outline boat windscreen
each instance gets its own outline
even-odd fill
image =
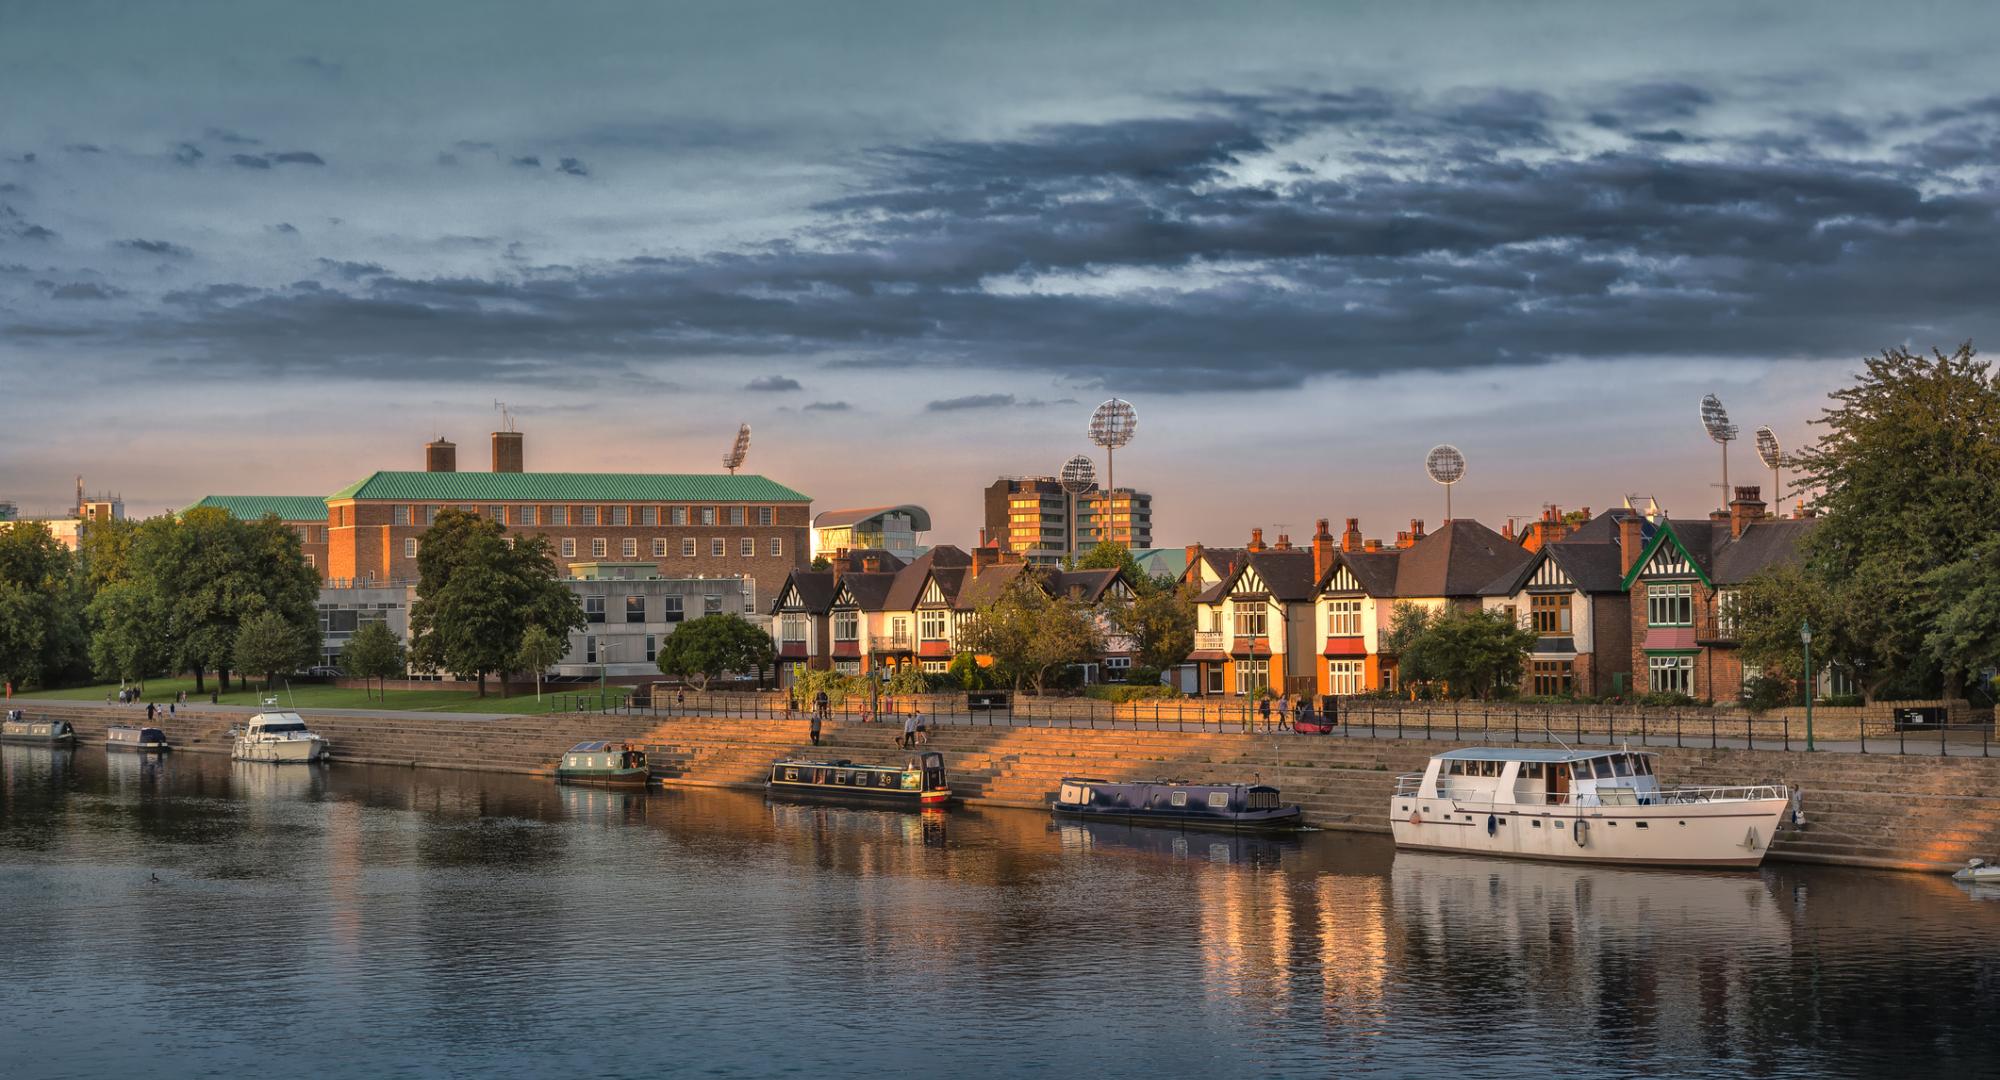
[[[307,729],[303,722],[292,722],[288,723],[265,723],[254,730],[268,733],[305,732]]]

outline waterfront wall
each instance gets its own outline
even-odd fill
[[[1396,774],[1419,771],[1430,755],[1453,744],[1449,739],[1355,739],[1291,735],[1113,729],[944,727],[932,733],[931,747],[946,753],[956,792],[964,801],[1040,809],[1066,774],[1118,778],[1169,776],[1196,781],[1255,780],[1278,785],[1319,827],[1387,832],[1387,806]],[[1734,749],[1661,748],[1661,768],[1668,782],[1696,784],[1782,783],[1803,789],[1808,827],[1780,835],[1771,848],[1775,858],[1930,871],[1953,870],[1971,856],[2000,856],[2000,758],[1920,757]],[[337,761],[547,774],[564,748],[586,739],[621,739],[647,748],[657,774],[670,785],[759,788],[773,758],[805,752],[860,761],[897,761],[898,725],[841,721],[827,725],[820,749],[811,748],[805,719],[588,715],[469,719],[445,715],[308,713],[312,726],[330,739]],[[187,710],[161,724],[184,751],[227,753],[227,730],[244,716]],[[98,706],[51,706],[34,712],[71,718],[91,753],[109,722],[134,722],[142,713]]]

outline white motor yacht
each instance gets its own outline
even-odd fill
[[[1783,785],[1663,788],[1654,767],[1655,753],[1625,749],[1479,748],[1458,749],[1434,756],[1423,773],[1400,776],[1390,806],[1390,822],[1397,845],[1402,848],[1601,863],[1733,867],[1760,865],[1774,836],[1793,808],[1793,793]]]
[[[308,730],[302,718],[297,713],[261,713],[251,717],[245,727],[236,733],[232,757],[238,760],[283,763],[307,763],[320,760],[328,754],[328,743],[323,737]]]

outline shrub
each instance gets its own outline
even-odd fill
[[[1845,694],[1843,695],[1832,695],[1819,700],[1820,704],[1831,707],[1855,707],[1863,704],[1863,698],[1859,695]]]
[[[1742,703],[1745,708],[1754,713],[1760,713],[1790,704],[1794,696],[1794,687],[1791,680],[1776,676],[1760,675],[1746,681],[1743,688]]]
[[[1124,684],[1097,684],[1086,687],[1083,694],[1090,698],[1120,703],[1137,701],[1170,700],[1178,699],[1184,696],[1177,688],[1161,684],[1143,685],[1128,683]]]
[[[1650,707],[1681,707],[1692,706],[1697,702],[1690,695],[1674,691],[1646,693],[1637,699],[1637,704]]]

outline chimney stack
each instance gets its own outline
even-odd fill
[[[997,546],[990,546],[984,542],[984,530],[982,530],[982,543],[971,551],[970,575],[975,579],[988,568],[1000,561],[1000,553]]]
[[[1736,486],[1729,508],[1730,531],[1732,538],[1738,538],[1749,523],[1759,520],[1764,516],[1765,503],[1760,499],[1760,486]]]
[[[1316,524],[1316,529],[1311,545],[1313,556],[1315,582],[1323,579],[1331,565],[1333,550],[1333,540],[1328,519],[1319,519]]]
[[[880,557],[875,554],[867,554],[862,557],[862,566],[863,572],[872,574],[880,572],[881,568]]]
[[[1412,519],[1410,531],[1412,542],[1423,539],[1426,535],[1425,530],[1425,522],[1420,519]]]
[[[1358,527],[1358,518],[1345,518],[1345,526],[1340,543],[1342,551],[1352,551],[1359,550],[1363,544],[1363,539]]]
[[[1514,526],[1515,528],[1515,519],[1509,517],[1500,533],[1503,538],[1511,541],[1515,539]]]
[[[1273,550],[1280,551],[1289,551],[1293,550],[1293,546],[1287,533],[1280,533],[1274,546]]]
[[[1411,547],[1414,543],[1414,539],[1409,530],[1401,530],[1397,532],[1395,544],[1398,549],[1405,549]]]
[[[1380,539],[1367,539],[1363,545],[1363,550],[1370,553],[1379,552],[1382,546]]]
[[[447,473],[456,471],[455,444],[441,437],[425,444],[425,471],[433,473]]]
[[[1185,546],[1186,564],[1187,570],[1196,571],[1196,581],[1200,580],[1198,571],[1196,569],[1204,556],[1204,548],[1201,543],[1197,542]]]
[[[1628,574],[1641,555],[1643,546],[1642,520],[1636,513],[1618,519],[1618,532],[1621,561],[1621,575]]]
[[[524,471],[524,456],[523,433],[516,431],[499,431],[492,433],[492,458],[491,471],[495,473],[520,473]]]
[[[1246,549],[1251,552],[1261,552],[1265,550],[1266,546],[1263,540],[1263,531],[1261,527],[1256,527],[1251,530],[1251,540]]]

